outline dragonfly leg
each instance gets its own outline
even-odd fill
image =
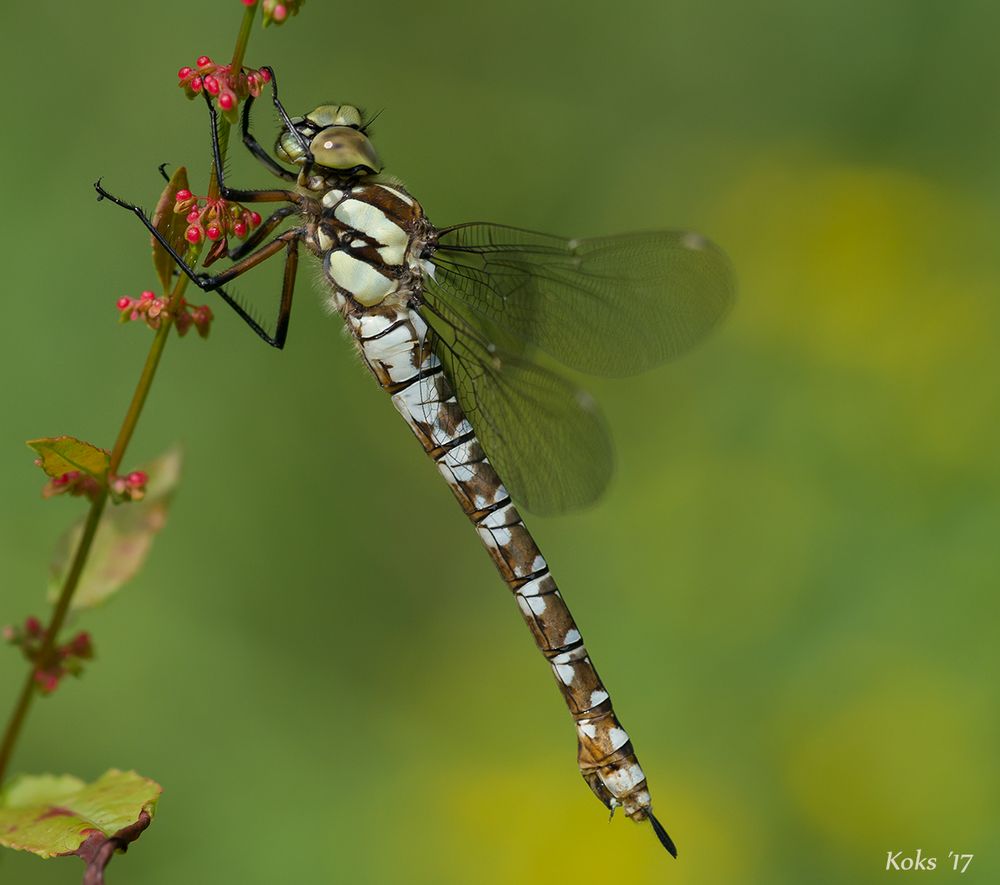
[[[228,200],[243,202],[289,202],[297,205],[303,203],[304,197],[293,191],[282,189],[251,190],[230,188],[225,183],[225,173],[222,159],[218,133],[218,114],[209,94],[204,93],[210,116],[214,167],[221,196]]]
[[[314,160],[309,144],[294,125],[278,96],[278,89],[274,70],[269,66],[263,66],[260,71],[265,71],[270,75],[272,90],[272,101],[285,127],[297,140],[305,158],[305,162],[303,166],[302,175],[308,176],[313,166]]]
[[[285,206],[278,209],[263,221],[260,227],[252,233],[244,242],[229,250],[227,254],[231,260],[236,261],[241,259],[259,246],[266,238],[285,218],[298,212],[297,206]]]
[[[298,230],[290,230],[215,277],[200,275],[202,279],[199,285],[216,292],[255,333],[270,346],[281,350],[285,345],[291,312],[298,261],[298,247],[303,233]],[[222,288],[222,284],[250,269],[280,251],[283,246],[286,254],[280,302],[273,335],[267,332],[243,307],[240,303]]]
[[[246,99],[243,107],[241,127],[242,140],[245,146],[256,159],[260,162],[273,174],[286,181],[293,182],[297,181],[297,174],[284,168],[269,154],[263,149],[250,131],[250,110],[254,100],[252,95]]]
[[[288,231],[226,270],[212,278],[202,278],[207,282],[212,281],[212,287],[237,314],[258,336],[272,347],[283,349],[286,340],[292,305],[298,262],[298,249],[303,233],[296,229]],[[246,312],[244,308],[222,288],[222,284],[250,269],[280,251],[283,245],[286,254],[282,288],[274,335],[270,334]]]
[[[255,333],[270,345],[280,349],[284,345],[291,307],[293,283],[298,261],[298,244],[304,232],[297,228],[287,231],[219,274],[213,276],[198,272],[185,260],[153,224],[141,207],[124,201],[107,191],[98,179],[95,185],[99,200],[106,199],[136,215],[153,236],[168,253],[182,272],[203,291],[216,291],[220,296]],[[285,248],[286,252],[285,277],[275,334],[271,335],[231,296],[221,287],[227,282],[239,276]]]

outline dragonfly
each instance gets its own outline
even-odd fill
[[[97,194],[135,213],[192,282],[205,291],[215,291],[260,338],[279,350],[286,342],[300,248],[321,261],[327,306],[344,318],[360,356],[442,474],[513,595],[569,709],[576,730],[579,771],[612,816],[618,807],[632,821],[649,823],[662,845],[676,858],[676,846],[653,812],[647,779],[564,598],[519,510],[557,514],[595,502],[607,485],[614,464],[610,436],[595,401],[568,378],[566,369],[598,375],[625,376],[649,369],[691,348],[721,321],[734,301],[734,277],[726,255],[705,237],[689,231],[668,230],[575,240],[483,221],[436,227],[402,182],[385,174],[360,111],[352,105],[322,105],[302,116],[290,117],[279,99],[275,72],[264,67],[270,76],[273,103],[281,124],[273,154],[265,151],[250,130],[251,97],[243,104],[241,138],[251,155],[287,186],[260,191],[226,185],[216,110],[208,100],[215,174],[225,200],[283,204],[242,243],[227,253],[233,264],[212,276],[189,265],[140,207],[115,197],[97,181]],[[273,331],[266,330],[224,286],[280,252],[285,256],[282,291]],[[295,225],[267,239],[288,218]]]

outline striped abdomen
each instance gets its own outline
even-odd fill
[[[611,809],[622,806],[628,816],[638,821],[651,818],[663,843],[673,850],[672,843],[652,817],[646,780],[635,756],[630,739],[615,716],[608,693],[591,662],[580,633],[552,577],[544,559],[478,441],[436,356],[424,345],[428,327],[413,309],[401,308],[397,312],[346,317],[358,340],[363,358],[434,461],[471,520],[506,583],[513,592],[536,643],[549,662],[576,725],[579,747],[579,765],[584,778],[601,801]]]

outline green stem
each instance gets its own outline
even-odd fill
[[[24,683],[0,744],[0,785],[3,784],[10,760],[35,695],[35,675],[52,658],[58,636],[69,612],[71,603],[91,550],[108,498],[106,486],[92,502],[84,524],[83,532],[64,581],[51,620],[45,631],[42,645]],[[116,473],[123,459],[146,401],[174,320],[173,315],[167,310],[152,342],[127,412],[118,433],[110,459],[108,475]],[[245,9],[232,58],[232,71],[240,71],[257,8],[255,4]],[[187,277],[180,276],[168,300],[171,305],[179,304],[187,283]],[[227,145],[231,126],[224,119],[220,126],[220,142],[224,153]],[[210,196],[218,196],[218,185],[213,164],[210,187]]]
[[[45,631],[42,645],[28,674],[0,745],[0,785],[3,782],[9,762],[35,694],[35,677],[40,667],[51,660],[57,639],[69,611],[71,602],[89,555],[108,497],[108,492],[105,486],[92,502],[84,524],[84,528],[69,570],[66,575],[51,619]],[[155,375],[173,320],[168,316],[157,331],[147,357],[129,408],[118,434],[111,458],[109,474],[116,472],[133,433]]]
[[[173,317],[168,313],[158,329],[151,346],[127,413],[120,429],[110,458],[109,473],[113,474],[117,472],[132,436],[148,395],[170,331],[173,325]],[[178,300],[177,295],[183,291],[183,286],[177,286],[171,296],[171,303],[176,304]]]

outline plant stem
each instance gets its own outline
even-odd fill
[[[30,668],[19,698],[4,734],[3,742],[0,746],[0,785],[3,781],[5,773],[25,719],[35,695],[35,675],[39,667],[51,658],[58,636],[68,614],[71,602],[91,549],[108,497],[106,486],[92,502],[84,524],[83,531],[69,570],[66,575],[50,622],[46,628],[42,645],[38,653],[35,665]],[[154,337],[131,402],[118,434],[110,461],[109,474],[115,473],[122,459],[144,405],[172,325],[172,318],[167,316]]]
[[[83,532],[62,586],[51,620],[45,630],[42,645],[28,674],[4,733],[0,751],[0,786],[2,786],[12,754],[35,695],[35,675],[51,659],[59,635],[70,609],[71,603],[91,550],[108,498],[106,485],[92,502],[84,524]],[[116,438],[109,464],[108,475],[116,473],[123,459],[146,401],[174,320],[172,311],[166,311],[151,345],[130,404]],[[255,5],[245,8],[232,59],[232,70],[239,73],[257,9]],[[167,302],[177,306],[187,286],[188,278],[180,274]],[[219,135],[223,153],[228,143],[230,124],[222,119]],[[218,196],[218,184],[213,163],[210,185],[210,196]]]
[[[144,405],[173,323],[173,317],[168,314],[158,329],[151,346],[127,413],[120,429],[110,458],[109,473],[116,473],[120,465]],[[177,303],[177,294],[183,291],[183,286],[177,286],[171,296],[172,303]]]
[[[2,784],[4,775],[22,726],[35,695],[35,676],[41,662],[47,661],[51,656],[58,631],[64,620],[88,555],[108,497],[104,489],[92,503],[85,522],[83,532],[70,569],[65,579],[58,603],[44,637],[43,644],[35,663],[29,670],[16,707],[5,732],[2,746],[0,746],[0,784]]]

